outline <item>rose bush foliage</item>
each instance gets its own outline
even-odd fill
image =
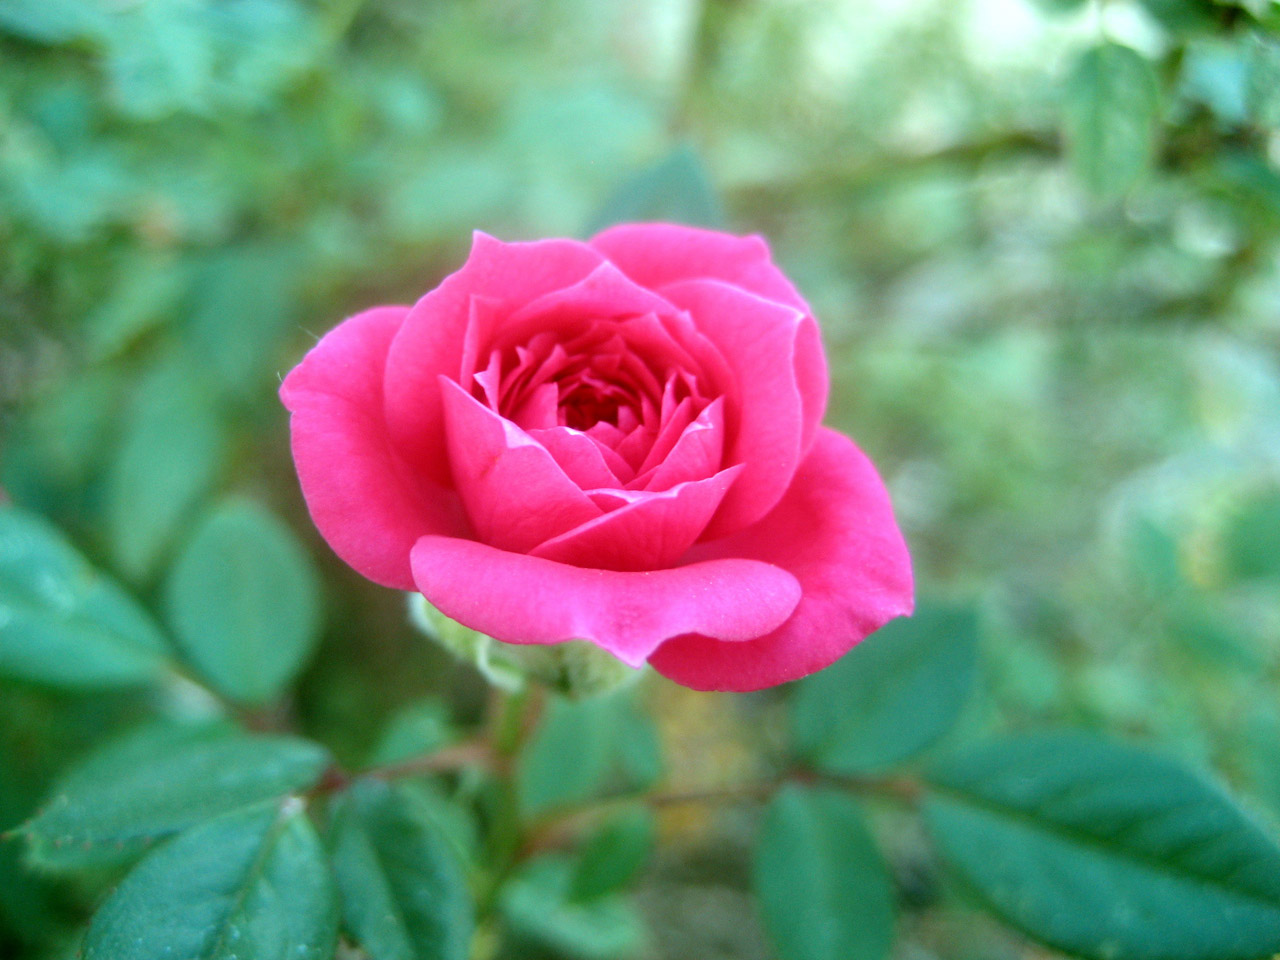
[[[912,568],[885,489],[870,460],[846,437],[821,425],[829,383],[819,328],[808,305],[778,268],[762,240],[662,223],[612,227],[585,243],[565,238],[507,244],[478,232],[466,264],[412,306],[381,306],[352,316],[326,335],[285,379],[280,395],[291,413],[292,450],[310,514],[332,548],[359,573],[389,587],[420,591],[439,611],[469,627],[512,644],[589,640],[634,667],[647,662],[674,681],[698,689],[749,690],[786,682],[821,669],[913,604]]]

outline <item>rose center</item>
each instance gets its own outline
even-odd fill
[[[558,409],[558,418],[562,425],[584,431],[601,422],[606,422],[618,426],[619,410],[624,401],[618,395],[607,395],[586,385],[579,385],[566,392],[561,392]]]

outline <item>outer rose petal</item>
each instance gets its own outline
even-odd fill
[[[477,231],[467,263],[412,306],[388,353],[384,393],[388,426],[392,440],[416,471],[443,484],[449,483],[445,433],[436,376],[457,380],[461,378],[473,297],[484,298],[475,320],[493,322],[496,311],[516,309],[547,293],[577,283],[603,261],[600,254],[578,241],[560,239],[508,244]],[[483,352],[483,345],[472,343],[472,353]]]
[[[808,314],[811,309],[781,271],[773,264],[767,243],[759,236],[740,237],[722,232],[664,223],[618,225],[605,230],[588,242],[634,280],[653,290],[680,280],[704,278],[720,279]]]
[[[913,581],[908,551],[894,519],[888,495],[871,462],[847,437],[824,427],[783,500],[763,521],[731,537],[692,549],[690,559],[735,555],[765,561],[793,572],[802,586],[803,596],[789,620],[777,630],[747,643],[726,644],[705,634],[674,639],[661,646],[649,660],[658,671],[678,683],[699,690],[754,690],[790,681],[827,667],[882,624],[913,609]]]
[[[414,482],[389,445],[382,416],[382,376],[389,345],[408,311],[407,307],[378,307],[349,318],[322,338],[285,379],[279,392],[283,403],[291,412],[292,450],[303,493],[314,523],[335,552],[362,575],[383,585],[399,589],[414,588],[408,557],[413,545],[423,534],[465,535],[466,527],[457,499],[450,491]]]
[[[785,621],[800,598],[800,588],[792,574],[766,563],[734,558],[713,560],[660,571],[626,572],[585,569],[527,555],[507,552],[474,541],[427,535],[412,550],[412,565],[417,586],[427,600],[452,619],[503,641],[517,643],[552,643],[575,639],[589,640],[633,666],[639,666],[666,638],[694,632],[724,641],[741,641],[769,632]]]

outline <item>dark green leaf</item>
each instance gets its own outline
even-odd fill
[[[457,798],[447,790],[438,778],[423,776],[399,781],[397,788],[406,804],[412,808],[414,815],[432,824],[448,840],[459,860],[468,867],[476,862],[480,849],[480,829],[468,797]]]
[[[1142,6],[1167,29],[1175,33],[1199,32],[1211,29],[1216,26],[1220,5],[1212,0],[1141,0]]]
[[[316,744],[283,736],[249,736],[233,733],[221,726],[158,726],[137,731],[95,752],[56,784],[46,805],[23,829],[29,840],[32,860],[45,867],[64,869],[134,855],[156,840],[211,817],[311,786],[327,764],[327,753]]]
[[[573,870],[568,861],[556,856],[544,856],[528,863],[504,889],[501,904],[504,918],[517,939],[575,960],[622,960],[641,951],[645,941],[645,931],[639,916],[626,901],[618,897],[603,897],[587,902],[571,901],[568,896]]]
[[[576,702],[554,698],[534,737],[521,756],[518,772],[518,785],[522,811],[532,817],[557,807],[583,802],[611,785],[623,791],[649,787],[661,773],[660,745],[651,719],[635,707],[630,691],[625,690]]]
[[[574,900],[591,900],[616,891],[628,885],[644,866],[652,851],[655,839],[655,824],[651,812],[643,806],[636,806],[613,816],[588,838],[576,863],[569,891],[569,897]]]
[[[109,473],[106,496],[107,524],[117,565],[130,579],[147,579],[194,506],[212,487],[224,446],[223,432],[209,400],[198,384],[198,372],[174,357],[143,379],[126,420],[124,436]]]
[[[634,697],[623,694],[613,701],[617,708],[617,721],[615,747],[620,768],[625,785],[632,790],[645,790],[655,785],[663,775],[662,745],[659,731],[653,717],[641,707]]]
[[[0,509],[0,675],[74,688],[104,687],[136,684],[155,679],[165,670],[165,643],[147,615],[118,586],[93,569],[53,529],[35,516],[10,507]]]
[[[1084,185],[1099,196],[1110,197],[1124,193],[1140,178],[1150,164],[1159,102],[1158,82],[1150,63],[1132,48],[1108,42],[1086,51],[1075,64],[1065,86],[1064,118],[1066,135],[1074,169]]]
[[[408,704],[395,713],[382,733],[377,746],[368,759],[368,766],[381,766],[393,764],[434,751],[446,745],[453,737],[449,709],[440,699],[428,698]]]
[[[229,814],[190,829],[145,858],[122,882],[94,917],[84,945],[84,960],[284,960],[330,960],[336,945],[337,917],[332,882],[319,840],[304,813],[302,802],[291,799]]]
[[[887,955],[894,939],[894,907],[891,881],[857,804],[845,794],[827,789],[810,789],[792,785],[783,788],[768,806],[757,841],[754,863],[753,884],[765,926],[781,960],[881,960]]]
[[[197,529],[177,561],[166,585],[167,604],[176,637],[187,656],[218,690],[236,700],[260,704],[278,695],[304,665],[317,639],[319,623],[319,592],[316,575],[309,559],[288,528],[265,509],[245,500],[223,503]]]
[[[1255,578],[1280,579],[1280,491],[1273,490],[1241,504],[1230,517],[1225,531],[1224,544],[1230,571],[1239,578]]]
[[[613,742],[614,716],[606,697],[573,702],[557,698],[550,701],[546,716],[531,742],[520,756],[518,778],[521,807],[530,817],[559,806],[582,802],[598,792],[608,776]]]
[[[422,816],[410,799],[380,781],[362,781],[354,785],[336,804],[332,844],[332,859],[346,927],[373,960],[466,960],[473,927],[473,909],[461,867],[449,843],[430,819]]]
[[[112,447],[125,382],[116,371],[106,368],[72,378],[34,400],[13,423],[6,436],[4,456],[0,458],[0,482],[15,502],[61,522],[69,515],[74,517],[76,508],[81,507],[89,487],[101,474],[103,460]]]
[[[150,255],[131,258],[121,267],[118,279],[107,297],[97,304],[86,319],[86,338],[88,351],[96,360],[110,357],[125,348],[147,331],[163,322],[177,311],[188,282],[187,272],[173,259]]]
[[[710,177],[697,153],[689,145],[683,145],[659,162],[628,179],[610,196],[589,227],[588,232],[593,233],[617,223],[649,221],[663,221],[718,228],[723,224],[724,214]]]
[[[881,769],[903,761],[933,743],[954,723],[973,685],[977,670],[977,619],[972,609],[924,606],[909,619],[897,619],[869,637],[833,666],[800,682],[792,712],[794,736],[802,755],[823,769],[850,774]]]
[[[1100,960],[1252,960],[1280,950],[1280,850],[1223,792],[1165,759],[1081,733],[1061,733],[1009,739],[969,749],[953,757],[931,774],[925,809],[929,827],[947,860],[998,914],[1029,935],[1054,948]]]

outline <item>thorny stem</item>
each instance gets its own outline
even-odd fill
[[[453,772],[468,767],[485,768],[502,779],[508,807],[504,821],[506,828],[516,831],[501,848],[510,851],[492,879],[492,892],[515,866],[536,853],[562,846],[572,840],[585,825],[621,806],[640,803],[654,810],[696,804],[713,805],[766,802],[786,783],[824,785],[915,806],[924,786],[911,776],[872,777],[834,774],[798,766],[764,779],[704,789],[650,793],[636,792],[604,797],[558,808],[519,831],[511,769],[541,710],[543,697],[537,692],[522,691],[513,695],[497,694],[491,702],[489,728],[480,736],[401,762],[363,771],[358,775],[392,781],[406,777]],[[353,775],[333,766],[311,792],[320,795],[345,788]]]
[[[853,792],[890,799],[913,806],[922,792],[922,783],[910,777],[900,776],[879,778],[832,775],[804,768],[795,768],[770,778],[722,787],[652,794],[638,793],[617,795],[557,809],[530,827],[520,853],[520,860],[541,851],[561,846],[571,840],[585,824],[614,808],[632,803],[642,803],[654,809],[701,804],[711,805],[765,802],[779,789],[788,783],[826,784]]]
[[[492,768],[496,766],[493,749],[485,738],[475,738],[400,762],[366,770],[353,774],[335,765],[327,769],[310,793],[317,794],[331,793],[345,788],[356,776],[388,780],[394,780],[414,776],[451,772],[474,766]]]

